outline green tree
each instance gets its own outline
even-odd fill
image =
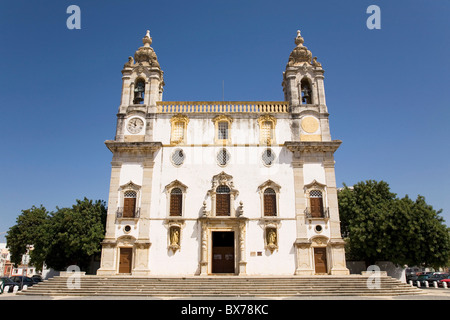
[[[39,208],[33,207],[27,210],[23,210],[17,219],[16,225],[10,228],[6,237],[8,247],[11,252],[11,259],[16,265],[20,264],[22,255],[26,253],[27,245],[33,245],[34,249],[30,254],[30,263],[40,270],[44,262],[48,267],[58,270],[63,270],[70,265],[78,265],[81,269],[85,269],[90,261],[92,256],[101,250],[100,242],[104,239],[106,220],[106,211],[105,202],[100,200],[94,201],[84,198],[84,200],[76,200],[76,204],[69,208],[59,208],[54,212],[48,212],[43,206]]]
[[[49,213],[42,205],[39,207],[33,206],[29,209],[23,210],[16,220],[16,224],[9,229],[6,236],[7,246],[11,254],[11,261],[16,267],[21,263],[22,257],[27,251],[27,247],[33,245],[42,240],[41,237],[45,236],[45,230],[50,218]],[[42,253],[43,252],[32,250],[30,254],[31,259],[30,264],[34,265],[38,270],[42,269],[43,258]]]
[[[46,262],[47,266],[59,270],[65,269],[70,265],[77,265],[82,269],[86,268],[92,256],[101,250],[100,242],[104,239],[106,219],[106,209],[104,201],[98,200],[94,202],[84,197],[84,201],[76,200],[77,203],[70,208],[57,208],[56,212],[52,214],[52,221],[49,232],[52,236],[50,240],[46,245],[47,247]]]
[[[385,222],[392,209],[394,201],[396,195],[390,191],[389,185],[383,181],[378,182],[373,180],[363,182],[359,182],[351,188],[346,187],[338,194],[340,216],[341,220],[341,231],[343,236],[347,238],[348,251],[348,255],[350,259],[365,261],[367,266],[374,264],[378,260],[386,260],[386,251],[389,246],[388,236],[386,228]]]
[[[435,211],[432,206],[427,204],[424,197],[419,195],[415,201],[406,196],[396,201],[394,213],[390,220],[388,221],[389,225],[391,242],[396,245],[390,254],[392,261],[402,265],[416,265],[427,266],[436,268],[446,266],[450,257],[450,236],[449,229],[446,225],[444,219],[439,215],[443,210]]]
[[[342,234],[346,238],[348,259],[365,261],[367,266],[382,260],[390,261],[399,265],[419,265],[437,267],[447,265],[450,254],[450,244],[449,229],[445,224],[443,218],[438,215],[441,211],[436,211],[430,205],[426,204],[424,197],[419,196],[415,202],[407,197],[399,199],[391,192],[388,184],[383,181],[379,182],[372,180],[360,182],[350,188],[346,186],[338,195]]]

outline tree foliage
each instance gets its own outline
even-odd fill
[[[9,229],[6,236],[7,243],[11,256],[11,261],[15,266],[21,264],[22,255],[24,255],[27,251],[27,247],[35,244],[45,234],[45,230],[49,217],[49,213],[42,205],[38,207],[33,206],[29,209],[23,210],[16,220],[16,224]],[[41,261],[38,256],[38,252],[35,252],[35,262],[38,262],[35,267],[43,267]]]
[[[447,265],[450,257],[450,242],[449,229],[439,214],[442,210],[437,211],[425,202],[425,198],[419,195],[415,202],[407,196],[400,199],[390,191],[389,185],[383,181],[378,182],[373,180],[359,182],[351,188],[346,186],[338,195],[342,235],[346,238],[348,259],[366,261],[366,265],[373,264],[377,261],[390,261],[399,265],[414,265],[438,267]]]
[[[100,242],[104,239],[106,219],[106,209],[104,201],[94,201],[84,198],[84,200],[79,200],[70,208],[59,208],[54,212],[49,212],[43,207],[38,208],[34,207],[28,210],[23,210],[21,215],[17,219],[17,224],[10,228],[7,237],[7,244],[12,254],[12,260],[16,265],[20,263],[20,256],[25,253],[23,248],[30,243],[34,248],[30,254],[31,262],[37,269],[41,269],[43,262],[49,267],[60,271],[71,265],[77,265],[82,269],[86,268],[92,256],[100,251],[101,247]],[[25,238],[24,234],[29,234]]]

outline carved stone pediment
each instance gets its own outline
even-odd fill
[[[136,242],[136,238],[132,236],[128,235],[126,235],[118,238],[117,241],[118,246],[131,246]]]
[[[259,186],[258,187],[258,191],[262,191],[266,189],[267,188],[271,188],[275,190],[275,192],[279,192],[279,191],[281,188],[282,187],[273,181],[269,179],[269,180],[266,181]]]
[[[218,186],[223,185],[224,185],[228,186],[231,190],[233,193],[234,187],[233,178],[232,176],[227,174],[223,171],[222,172],[212,177],[212,189],[214,189],[215,190]]]
[[[131,190],[129,189],[136,191],[140,190],[141,186],[138,185],[134,183],[130,180],[129,182],[121,186],[120,185],[120,190],[128,190],[126,189]]]
[[[313,246],[327,246],[328,241],[329,239],[327,237],[323,236],[314,236],[316,237],[312,237],[311,240]]]
[[[165,191],[168,192],[174,188],[178,187],[179,188],[184,192],[189,188],[184,184],[179,181],[180,180],[175,180],[165,186]]]
[[[325,189],[326,185],[321,183],[320,183],[314,179],[311,183],[304,185],[305,190],[314,189],[321,189],[321,190]]]

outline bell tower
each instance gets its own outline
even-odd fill
[[[292,114],[294,123],[306,113],[314,113],[320,123],[315,126],[305,123],[313,121],[307,119],[301,124],[294,126],[297,130],[294,134],[293,140],[298,140],[309,141],[313,140],[318,141],[331,141],[328,119],[328,112],[326,104],[324,84],[324,70],[321,65],[304,44],[304,40],[299,29],[295,41],[296,46],[291,52],[287,63],[285,72],[283,72],[283,79],[282,84],[285,100],[289,102],[291,116]],[[318,129],[313,135],[310,127],[317,127]]]
[[[319,272],[319,261],[327,260],[329,274],[344,275],[350,273],[346,267],[345,257],[344,242],[341,237],[336,185],[334,153],[339,147],[342,141],[331,139],[329,124],[329,114],[326,104],[324,86],[324,70],[322,66],[304,44],[304,40],[299,30],[294,42],[296,46],[290,54],[283,77],[282,84],[285,100],[289,102],[292,141],[285,141],[286,148],[292,152],[292,162],[295,198],[295,211],[297,226],[297,236],[295,242],[297,262],[296,275],[308,275]],[[326,213],[317,219],[313,213],[316,203],[325,208]],[[329,239],[321,238],[322,234],[316,230],[318,225],[322,230],[327,229],[329,233]],[[327,199],[315,200],[315,194],[326,194]],[[316,172],[314,177],[311,172]],[[323,171],[319,171],[319,166]],[[310,231],[314,230],[315,234]]]
[[[286,66],[286,70],[283,74],[283,80],[282,84],[285,97],[285,100],[290,102],[293,113],[298,113],[302,105],[326,105],[323,80],[324,78],[324,71],[321,65],[317,60],[317,57],[312,58],[312,53],[307,47],[302,44],[305,42],[298,29],[295,41],[296,46],[290,54],[288,62]]]
[[[116,141],[124,141],[124,136],[127,114],[139,112],[148,116],[156,113],[156,102],[162,100],[163,89],[164,85],[163,74],[155,52],[151,46],[152,40],[149,29],[142,40],[144,45],[135,52],[134,57],[130,56],[124,66],[122,72],[122,92],[117,121]],[[148,131],[145,137],[145,141],[151,141],[151,130]],[[152,127],[150,122],[148,128]]]

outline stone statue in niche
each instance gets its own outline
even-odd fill
[[[174,252],[180,248],[180,228],[178,227],[171,227],[169,237],[170,235],[170,243],[169,248]]]
[[[277,249],[278,248],[277,241],[277,232],[275,228],[267,228],[266,231],[266,248],[273,252],[273,250]]]

